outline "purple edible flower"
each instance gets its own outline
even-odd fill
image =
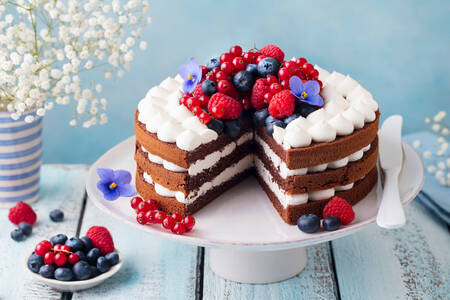
[[[184,81],[182,88],[185,93],[192,93],[194,90],[197,84],[201,81],[202,75],[202,70],[200,66],[196,61],[194,58],[191,58],[189,62],[186,64],[181,66],[178,71],[179,75],[181,76]]]
[[[314,80],[310,80],[303,83],[301,79],[296,76],[292,76],[289,81],[290,90],[292,94],[300,100],[314,106],[321,106],[325,103],[322,98],[319,94],[320,90],[320,86],[318,82]]]
[[[128,197],[135,195],[135,190],[130,184],[132,177],[129,171],[123,170],[115,170],[104,168],[98,168],[97,173],[101,180],[97,183],[97,187],[103,194],[105,199],[111,201],[115,200],[121,196]]]

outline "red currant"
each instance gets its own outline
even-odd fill
[[[222,63],[220,67],[221,71],[225,72],[227,74],[231,74],[233,71],[233,63],[231,62],[226,62]]]
[[[252,63],[254,60],[254,52],[248,52],[244,53],[243,57],[244,61],[248,64]]]
[[[289,71],[286,67],[282,67],[284,68],[280,68],[278,72],[278,76],[280,79],[281,80],[289,80],[290,76],[291,78],[291,73]]]
[[[52,249],[52,245],[49,241],[45,240],[37,244],[35,248],[35,253],[40,256],[43,257],[44,257],[44,255]]]
[[[220,80],[217,85],[217,88],[218,92],[226,94],[231,91],[232,87],[230,82],[226,80]]]
[[[285,66],[288,70],[291,75],[295,74],[295,73],[298,68],[298,64],[293,61],[287,61],[285,64]]]
[[[300,57],[295,60],[295,61],[298,66],[301,67],[306,63],[307,63],[307,60],[304,58],[302,57]]]
[[[306,80],[306,76],[305,75],[302,71],[301,68],[297,70],[296,75],[297,76],[301,79],[304,80]]]
[[[54,256],[55,256],[54,252],[46,252],[44,256],[44,260],[45,264],[53,264],[54,262]]]
[[[211,117],[208,113],[204,112],[203,112],[198,116],[200,120],[203,124],[207,124],[211,121]]]
[[[223,71],[219,71],[215,76],[216,76],[216,80],[218,81],[222,80],[226,80],[228,79],[228,75],[224,72]]]
[[[320,88],[324,87],[323,86],[323,84],[321,80],[317,80],[317,81],[319,84]]]
[[[194,227],[195,223],[195,218],[191,216],[186,216],[183,220],[182,222],[185,226],[186,232],[189,232]]]
[[[203,107],[207,107],[210,97],[205,95],[203,95],[199,97],[198,98],[200,102],[200,107],[205,108]]]
[[[241,57],[235,57],[232,62],[233,65],[236,70],[244,70],[246,66],[246,64],[243,58]]]
[[[215,81],[215,75],[212,73],[208,73],[205,78],[207,80]]]
[[[285,89],[289,89],[289,80],[282,80],[281,83],[280,83],[284,90]]]
[[[308,63],[304,64],[301,68],[301,71],[306,75],[308,75],[313,69],[314,71],[314,69],[313,65],[312,65]]]
[[[186,105],[186,102],[188,98],[189,100],[189,96],[185,95],[184,96],[180,98],[179,103],[181,105]]]
[[[258,63],[263,59],[267,57],[264,55],[259,55],[256,59],[256,64],[260,64]]]
[[[130,202],[131,203],[131,207],[136,210],[138,209],[139,202],[140,203],[144,200],[140,197],[136,196],[132,198]]]
[[[195,116],[199,116],[203,111],[200,106],[196,106],[192,108],[191,111]]]
[[[183,218],[182,218],[181,214],[177,213],[173,213],[171,216],[174,220],[176,222],[181,222]]]
[[[220,58],[220,62],[221,64],[225,62],[231,62],[233,58],[233,57],[231,53],[225,53],[221,55]]]
[[[199,101],[198,97],[190,97],[186,102],[186,107],[190,110],[191,110],[195,107],[200,106],[200,99]]]
[[[157,223],[161,224],[163,220],[167,217],[166,213],[162,211],[157,211],[155,215],[155,217],[156,223]]]
[[[281,91],[282,90],[282,86],[278,83],[272,83],[270,86],[270,92],[273,94],[275,94]]]
[[[173,217],[169,216],[168,216],[163,220],[162,225],[165,229],[173,230],[172,229],[174,226],[176,222],[175,221]]]
[[[136,219],[139,224],[143,225],[147,224],[147,221],[145,216],[146,214],[146,212],[140,212],[136,215]]]
[[[150,208],[150,210],[153,210],[158,209],[159,205],[158,201],[155,199],[151,199],[144,201],[147,202],[149,204]]]
[[[150,206],[148,202],[144,201],[139,203],[137,211],[140,212],[148,212],[146,211],[150,210]]]
[[[202,78],[206,76],[204,75],[206,75],[208,71],[207,72],[207,67],[203,65],[199,66],[201,67],[202,73]]]
[[[319,76],[319,72],[315,69],[313,69],[313,71],[311,73],[311,77],[312,79],[317,80]]]
[[[61,246],[63,245],[59,244],[56,244],[53,248],[54,251],[58,251],[61,250]]]
[[[70,252],[71,250],[69,246],[67,245],[61,245],[60,249],[61,251]]]
[[[272,75],[267,75],[265,81],[267,85],[270,85],[274,83],[278,83],[278,78],[276,76]]]
[[[67,258],[65,254],[59,252],[55,254],[54,259],[54,263],[59,266],[60,266],[64,265],[67,261]]]
[[[249,110],[252,106],[251,102],[248,98],[244,98],[243,100],[242,98],[242,103],[243,107],[245,110]]]
[[[273,95],[272,93],[268,92],[269,93],[265,93],[263,97],[264,97],[264,102],[266,103],[270,103],[270,101]]]
[[[77,263],[80,259],[79,255],[75,253],[73,253],[69,255],[68,258],[68,262],[73,265],[73,264]]]
[[[180,222],[177,222],[172,229],[172,232],[178,235],[182,235],[186,232],[186,228],[184,224]]]
[[[215,75],[220,71],[221,71],[219,67],[217,67],[212,70],[212,74]]]
[[[240,56],[241,56],[243,52],[241,47],[239,45],[235,45],[230,48],[230,54],[235,57]]]
[[[152,224],[156,223],[155,216],[156,212],[158,211],[156,210],[151,210],[145,213],[145,218],[148,224]]]

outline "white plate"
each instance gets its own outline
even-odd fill
[[[30,270],[27,265],[28,256],[25,261],[25,267],[31,275],[34,278],[38,281],[49,286],[54,289],[63,292],[72,292],[84,290],[91,288],[98,285],[118,272],[122,266],[122,257],[119,251],[115,249],[115,251],[119,256],[119,261],[116,265],[112,266],[109,271],[101,274],[96,277],[90,279],[78,281],[60,281],[55,279],[51,279],[43,277],[38,273],[35,273]]]
[[[90,168],[86,182],[87,194],[97,207],[121,221],[129,224],[142,231],[182,242],[203,246],[231,248],[237,250],[277,250],[302,247],[330,240],[350,234],[375,221],[377,210],[376,186],[369,195],[354,206],[356,217],[352,223],[333,232],[322,231],[312,234],[304,233],[298,230],[297,226],[288,225],[283,222],[263,191],[254,178],[247,179],[215,200],[195,214],[196,225],[193,231],[182,236],[176,235],[164,229],[159,225],[139,225],[135,219],[136,214],[130,206],[130,198],[121,198],[112,202],[104,199],[100,191],[96,188],[96,184],[99,179],[96,173],[96,168],[126,169],[135,177],[135,162],[133,158],[135,145],[135,137],[130,137],[114,147],[97,160]],[[405,155],[404,166],[399,178],[400,195],[404,206],[415,197],[422,187],[424,176],[423,166],[420,158],[412,148],[404,144]]]

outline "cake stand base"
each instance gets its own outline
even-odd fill
[[[283,250],[271,251],[248,251],[213,248],[210,249],[210,267],[216,274],[226,279],[242,283],[246,283],[257,284],[279,282],[293,277],[301,272],[307,264],[306,247]]]

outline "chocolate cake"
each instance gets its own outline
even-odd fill
[[[377,103],[369,92],[349,76],[336,72],[330,73],[320,67],[309,65],[303,57],[287,61],[280,57],[280,51],[263,51],[267,46],[257,52],[241,53],[217,59],[212,59],[206,67],[197,65],[194,60],[182,68],[175,78],[168,77],[159,85],[152,88],[140,102],[135,115],[135,131],[136,135],[135,158],[137,164],[136,187],[143,198],[158,200],[163,211],[170,213],[178,212],[183,216],[193,214],[248,176],[255,176],[282,219],[289,224],[295,224],[301,215],[313,213],[321,217],[324,205],[336,194],[354,205],[368,194],[377,181],[378,125],[380,115]]]

